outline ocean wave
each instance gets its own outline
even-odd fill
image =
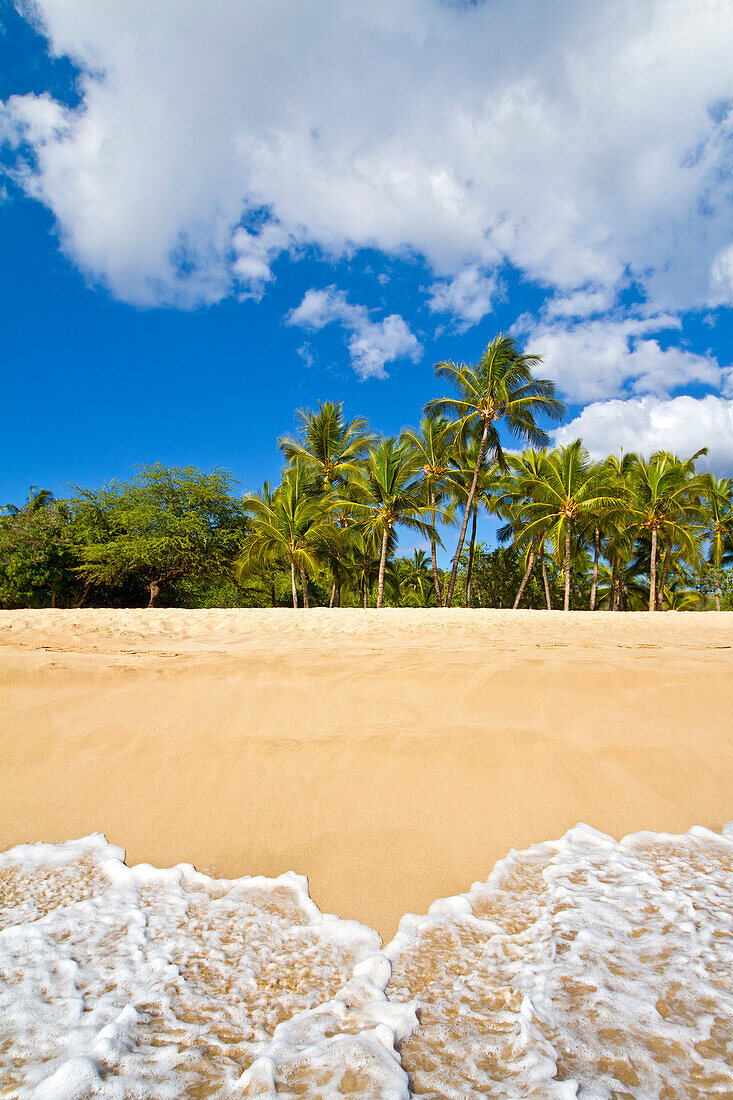
[[[213,879],[184,864],[169,870],[124,865],[124,853],[97,836],[63,844],[19,846],[0,856],[0,1094],[22,1100],[82,1100],[86,1098],[275,1097],[463,1098],[469,1096],[567,1098],[697,1098],[733,1095],[733,828],[718,834],[696,827],[685,835],[639,832],[618,842],[582,824],[560,839],[510,854],[466,894],[436,902],[426,916],[405,915],[395,939],[382,950],[377,933],[363,925],[319,913],[301,877]]]

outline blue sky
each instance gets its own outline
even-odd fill
[[[92,0],[41,0],[21,14],[9,4],[0,9],[1,290],[4,405],[0,500],[20,502],[34,483],[64,494],[69,484],[96,485],[153,461],[227,468],[247,490],[278,474],[277,435],[294,427],[294,409],[335,398],[388,434],[418,420],[423,403],[439,392],[432,365],[442,358],[473,360],[496,332],[512,330],[527,350],[541,354],[570,409],[558,440],[582,434],[594,454],[625,447],[675,446],[682,453],[708,443],[714,469],[733,471],[733,376],[730,371],[733,291],[733,74],[733,11],[722,5],[681,0],[595,5],[559,0],[550,17],[540,0],[463,5],[435,0],[322,3],[308,14],[295,0],[130,3],[102,6]]]

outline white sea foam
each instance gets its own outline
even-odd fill
[[[697,828],[682,836],[638,832],[619,843],[587,826],[578,826],[559,841],[512,853],[497,865],[486,884],[477,884],[465,895],[435,903],[426,917],[405,916],[395,939],[385,950],[394,968],[387,992],[394,1001],[416,1000],[421,1027],[399,1046],[416,1095],[451,1100],[471,1096],[559,1098],[665,1100],[733,1096],[733,834],[728,827],[722,836]]]
[[[122,852],[98,836],[64,844],[22,846],[0,856],[0,1095],[35,1100],[85,1100],[89,1097],[329,1097],[333,1096],[459,1098],[470,1096],[658,1100],[733,1096],[733,827],[719,835],[700,828],[682,836],[638,832],[619,843],[584,825],[559,840],[511,854],[466,894],[436,902],[426,917],[405,916],[395,940],[380,953],[377,934],[363,925],[320,914],[298,875],[228,881],[208,878],[185,864],[164,872],[148,866],[125,867]]]
[[[309,897],[305,880],[290,873],[276,879],[213,880],[184,865],[163,872],[145,865],[127,868],[122,862],[123,853],[97,836],[56,846],[36,845],[15,848],[0,858],[0,1095],[39,1100],[84,1100],[88,1097],[177,1097],[355,1095],[401,1100],[410,1094],[394,1045],[416,1025],[410,1005],[389,1005],[383,991],[390,973],[376,933],[360,924],[321,914]]]

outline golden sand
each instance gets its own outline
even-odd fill
[[[405,911],[424,912],[434,899],[456,893],[483,879],[508,849],[555,837],[582,820],[617,837],[641,829],[680,832],[697,823],[718,830],[733,814],[730,783],[733,778],[733,616],[725,614],[637,614],[411,610],[280,611],[52,611],[0,613],[0,849],[35,840],[54,842],[98,831],[126,849],[128,862],[148,861],[163,867],[183,860],[230,877],[294,870],[309,876],[311,895],[321,908],[374,925],[388,939]]]

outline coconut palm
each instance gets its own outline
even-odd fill
[[[406,599],[417,606],[426,607],[430,605],[431,596],[434,596],[434,587],[428,557],[422,549],[415,549],[411,558],[402,560],[399,564],[399,578],[401,591]]]
[[[656,452],[649,461],[637,460],[630,481],[631,494],[629,512],[639,532],[649,535],[649,611],[655,611],[659,606],[673,550],[676,544],[691,560],[698,556],[698,537],[702,532],[702,526],[693,522],[703,516],[701,500],[703,481],[695,472],[695,460],[707,451],[704,449],[682,462],[668,452]],[[658,550],[661,542],[666,551],[658,589]]]
[[[528,537],[525,532],[527,521],[526,506],[531,500],[531,481],[544,476],[543,469],[547,461],[547,451],[527,450],[520,456],[509,456],[509,472],[502,480],[498,489],[496,511],[507,519],[507,523],[496,532],[500,540],[512,539],[512,545],[517,549],[526,549],[526,568],[512,608],[518,608],[530,577],[539,550],[547,605],[551,610],[551,599],[544,555],[544,550],[549,524],[544,528],[536,525]]]
[[[298,608],[296,568],[300,576],[304,607],[309,608],[308,572],[317,573],[324,550],[333,546],[340,536],[340,531],[331,518],[328,499],[314,493],[312,480],[304,466],[298,462],[286,471],[280,486],[271,494],[267,484],[262,492],[249,495],[243,499],[251,526],[235,569],[240,577],[254,566],[270,565],[279,558],[290,563],[293,607]]]
[[[471,511],[471,529],[466,571],[465,607],[471,607],[471,588],[477,529],[478,512],[481,507],[493,512],[497,506],[496,490],[498,485],[496,463],[490,463],[485,455],[475,485],[475,489]],[[448,484],[456,505],[465,505],[474,480],[477,455],[480,446],[479,441],[472,437],[467,440],[458,442],[454,449],[454,456],[451,463],[452,470]]]
[[[536,474],[528,473],[524,479],[528,499],[524,513],[523,533],[525,538],[530,537],[537,531],[549,534],[563,563],[565,585],[564,594],[564,611],[570,610],[571,564],[573,539],[583,527],[588,515],[616,499],[617,490],[605,482],[578,439],[566,446],[549,453]]]
[[[703,487],[705,514],[705,534],[708,540],[708,560],[713,570],[713,579],[716,610],[721,611],[720,572],[725,558],[733,549],[733,481],[728,478],[717,478],[711,473],[704,476]]]
[[[556,420],[561,418],[566,408],[555,398],[555,385],[551,380],[533,377],[533,369],[541,363],[541,357],[520,353],[514,339],[501,333],[487,347],[478,363],[471,365],[442,362],[435,367],[436,376],[450,382],[457,392],[457,396],[439,398],[428,403],[425,408],[426,414],[441,414],[452,417],[457,437],[466,440],[473,436],[479,441],[473,479],[467,497],[463,520],[445,600],[446,606],[451,606],[461,555],[481,469],[486,453],[494,455],[501,469],[507,468],[499,432],[499,426],[505,427],[511,437],[539,448],[548,444],[548,435],[537,424],[537,415],[543,415]]]
[[[343,559],[346,571],[353,586],[355,596],[362,604],[363,608],[367,609],[369,602],[369,595],[379,578],[381,551],[381,538],[375,536],[373,532],[369,533],[357,523],[348,529],[346,546],[343,552]],[[396,548],[397,541],[394,532],[390,536],[387,549],[388,560],[385,569],[385,587],[389,581],[392,587],[396,589],[396,576],[390,577],[390,558]]]
[[[343,413],[343,403],[319,402],[318,410],[304,409],[297,410],[296,417],[300,425],[300,438],[284,435],[277,443],[290,463],[299,463],[318,482],[329,488],[346,482],[357,476],[363,457],[376,436],[369,431],[366,419],[360,416],[348,422]]]
[[[384,580],[389,544],[398,524],[417,532],[427,538],[440,540],[434,527],[427,519],[430,510],[426,504],[415,458],[406,444],[390,437],[383,439],[367,453],[360,476],[352,485],[348,506],[351,513],[359,522],[367,534],[381,539],[377,599],[377,607],[381,609],[384,593]]]
[[[402,437],[416,462],[430,509],[430,523],[435,527],[438,508],[446,502],[451,475],[451,461],[455,450],[453,428],[449,421],[437,415],[423,417],[417,431],[410,428],[403,430]],[[433,583],[438,606],[442,606],[443,601],[437,564],[436,539],[431,537],[431,560]],[[442,519],[449,518],[444,507]]]

